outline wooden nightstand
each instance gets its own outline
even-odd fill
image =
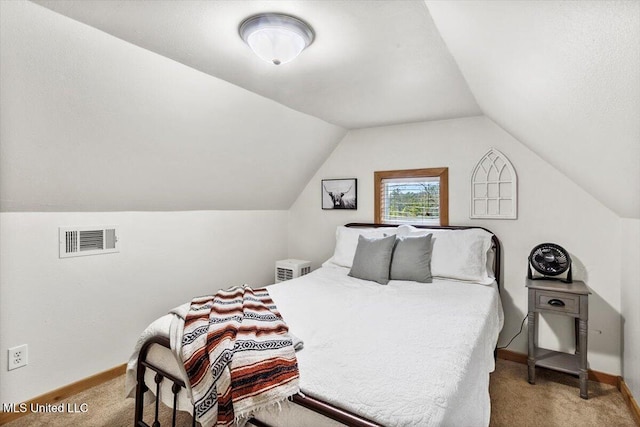
[[[570,283],[547,280],[535,280],[527,279],[526,284],[528,291],[528,382],[535,385],[535,367],[538,366],[579,376],[580,382],[580,396],[588,400],[587,345],[588,321],[588,296],[591,292],[583,281],[574,281]],[[571,354],[539,348],[537,344],[537,332],[538,315],[540,313],[553,313],[573,317],[575,321],[575,329],[576,349],[575,354]]]

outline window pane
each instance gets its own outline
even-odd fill
[[[383,217],[383,222],[400,223],[433,224],[440,225],[440,199],[439,201],[440,185],[439,177],[429,177],[427,178],[395,178],[382,180],[381,197],[381,202]]]
[[[374,171],[374,220],[378,223],[407,223],[448,226],[448,168],[444,167],[428,168],[404,170]]]

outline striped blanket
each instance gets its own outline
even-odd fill
[[[191,387],[195,410],[195,418],[204,426],[232,426],[235,421],[248,416],[257,409],[283,400],[299,391],[299,377],[297,361],[291,339],[287,334],[288,328],[270,297],[266,288],[252,289],[245,285],[193,300],[185,320],[184,333],[182,343],[182,357]]]

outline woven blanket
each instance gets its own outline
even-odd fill
[[[194,299],[186,316],[182,344],[182,357],[192,391],[196,419],[204,426],[232,426],[235,421],[248,416],[255,410],[281,401],[299,391],[299,375],[297,361],[291,338],[287,334],[288,328],[270,297],[266,288],[252,289],[246,285],[219,292],[214,295]]]

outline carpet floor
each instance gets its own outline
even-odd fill
[[[621,394],[614,386],[589,381],[589,400],[579,398],[578,379],[571,376],[542,369],[537,370],[536,385],[529,385],[526,379],[526,366],[505,360],[498,360],[496,371],[491,374],[490,390],[492,407],[490,427],[515,427],[519,426],[536,427],[606,426],[633,427],[637,425]],[[8,427],[31,427],[36,426],[59,427],[80,426],[84,427],[129,426],[133,424],[134,403],[132,399],[123,399],[124,375],[78,394],[64,401],[73,404],[87,403],[87,412],[66,414],[42,413],[30,414],[4,425]],[[170,411],[163,407],[161,414],[162,425],[170,425]],[[179,416],[177,426],[191,426],[190,417]]]

